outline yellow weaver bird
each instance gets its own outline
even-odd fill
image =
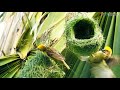
[[[105,46],[105,48],[99,51],[98,51],[90,56],[89,58],[89,62],[96,63],[98,63],[102,61],[102,60],[106,60],[105,61],[110,67],[116,65],[117,63],[118,65],[120,61],[120,57],[116,56],[113,56],[112,54],[112,50],[109,46]]]
[[[58,51],[51,47],[46,47],[45,45],[41,44],[37,47],[37,48],[42,51],[47,53],[48,56],[56,60],[60,61],[65,65],[67,69],[71,69],[70,68],[65,61],[65,59]]]
[[[112,53],[112,49],[108,46],[104,46],[106,47],[102,50],[98,51],[94,53],[89,56],[85,57],[86,56],[82,56],[81,55],[80,60],[84,61],[83,60],[88,62],[92,66],[91,71],[92,75],[96,78],[115,78],[115,76],[111,69],[110,68],[110,67],[115,65],[118,64],[119,64],[120,60],[120,58],[117,56],[113,56]]]

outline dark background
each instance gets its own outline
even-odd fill
[[[118,0],[3,0],[1,1],[0,2],[0,11],[112,11],[110,12],[115,11],[120,11],[120,1]]]

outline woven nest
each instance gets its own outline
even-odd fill
[[[67,42],[66,44],[69,49],[70,50],[75,53],[75,54],[79,56],[82,55],[84,56],[89,55],[92,53],[97,52],[95,51],[99,50],[102,45],[103,41],[103,35],[101,34],[101,30],[97,23],[91,18],[89,18],[85,16],[78,14],[80,15],[77,15],[73,17],[68,21],[66,21],[66,29],[65,27],[66,35]]]
[[[16,77],[21,78],[60,78],[64,77],[65,74],[63,70],[59,68],[57,64],[52,60],[45,55],[45,54],[40,51],[33,51],[35,52],[31,52],[30,55],[31,56],[28,56],[26,61],[24,65],[22,67],[18,73],[18,76]]]

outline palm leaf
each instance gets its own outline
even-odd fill
[[[9,78],[13,77],[17,71],[18,70],[20,69],[21,64],[22,64],[20,59],[9,63],[2,66],[0,66],[0,77],[4,77]],[[16,71],[16,69],[17,69],[17,70]]]
[[[38,38],[42,36],[40,35],[45,31],[52,27],[53,27],[60,21],[64,18],[65,18],[66,13],[64,12],[52,12],[50,13],[49,13],[47,17],[39,28]]]
[[[16,60],[20,58],[19,57],[16,53],[15,55],[11,55],[2,57],[0,59],[0,66],[4,65],[11,62]]]
[[[29,19],[27,15],[25,14],[27,18],[27,23],[25,25],[25,30],[22,35],[18,42],[18,43],[16,47],[17,51],[16,49],[17,53],[21,56],[19,57],[23,59],[27,56],[27,54],[31,49],[33,46],[33,41],[34,33],[31,33],[31,31],[32,27]],[[23,20],[23,22],[24,22],[24,21]]]

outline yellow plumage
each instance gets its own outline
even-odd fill
[[[104,50],[107,50],[108,51],[111,56],[112,54],[112,50],[109,46],[105,46]]]
[[[46,49],[46,47],[42,44],[40,44],[40,46],[39,44],[37,48],[41,50],[41,51],[45,51]]]

